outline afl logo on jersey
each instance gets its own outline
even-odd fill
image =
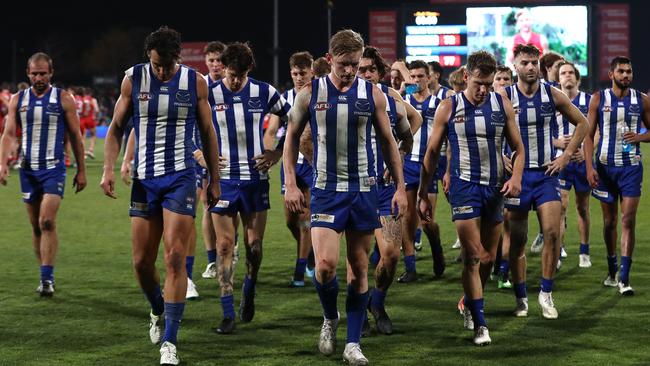
[[[150,100],[151,98],[151,94],[147,92],[140,92],[138,95],[138,100],[142,102],[145,102]]]
[[[454,118],[454,123],[465,123],[466,121],[466,116],[464,115],[459,115]]]
[[[27,112],[29,109],[28,105],[23,105],[19,110],[19,112]]]
[[[190,101],[191,97],[189,91],[180,90],[178,91],[177,91],[175,96],[177,101],[182,103],[186,103]]]
[[[218,112],[228,110],[226,109],[230,109],[229,108],[228,104],[224,103],[222,103],[214,105],[213,110],[214,111]]]
[[[314,110],[319,111],[330,109],[333,106],[329,103],[325,103],[321,102],[322,103],[316,103],[314,106]]]
[[[602,109],[603,112],[606,113],[610,113],[612,111],[611,106],[604,106]]]
[[[519,106],[515,107],[514,106],[514,111],[516,115],[520,114],[522,110]]]
[[[368,100],[363,99],[361,100],[357,100],[355,103],[355,107],[361,111],[369,111],[370,107],[370,104]]]

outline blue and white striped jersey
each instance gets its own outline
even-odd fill
[[[539,83],[539,87],[535,95],[531,98],[526,97],[518,88],[516,84],[506,88],[507,94],[512,103],[515,113],[515,119],[521,135],[524,146],[526,151],[525,168],[540,168],[550,163],[555,157],[555,148],[553,144],[553,137],[557,135],[556,109],[551,92],[551,86],[546,83]]]
[[[566,119],[563,116],[560,112],[556,113],[557,128],[555,138],[558,138],[559,134],[564,135],[573,135],[575,130],[575,126]],[[591,95],[584,92],[580,91],[572,101],[572,102],[580,111],[586,118],[589,106]],[[556,148],[556,157],[559,157],[563,153],[563,149]]]
[[[126,71],[126,75],[131,79],[132,83],[133,122],[136,141],[135,147],[134,172],[135,178],[142,179],[148,179],[184,170],[195,166],[193,155],[194,144],[193,139],[196,122],[197,100],[197,75],[196,71],[184,65],[180,65],[177,72],[170,81],[162,82],[153,73],[150,63],[136,65]]]
[[[488,98],[482,105],[476,106],[470,103],[462,92],[452,96],[452,109],[448,125],[448,138],[452,155],[450,172],[451,176],[468,182],[495,187],[503,185],[504,168],[501,154],[505,133],[506,116],[501,95],[490,91]]]
[[[619,99],[610,88],[600,91],[600,102],[598,107],[599,119],[599,126],[600,138],[597,151],[598,161],[602,164],[610,166],[623,166],[638,165],[641,158],[641,153],[639,144],[633,144],[629,150],[625,151],[623,144],[623,134],[628,131],[639,133],[642,127],[643,105],[641,94],[634,89],[629,89],[629,93],[624,98]]]
[[[258,81],[249,77],[245,86],[237,94],[231,91],[220,81],[212,85],[209,94],[209,102],[212,108],[213,120],[219,142],[220,156],[227,159],[227,167],[220,169],[220,179],[237,180],[251,180],[268,179],[268,173],[260,171],[254,168],[255,162],[252,157],[260,154],[264,151],[263,140],[263,120],[265,115],[271,113],[285,119],[291,107],[274,87],[264,82]]]
[[[376,136],[376,132],[373,125],[371,134],[373,153],[376,158],[376,165],[375,169],[377,174],[379,183],[383,183],[383,172],[385,171],[386,167],[380,143]],[[389,95],[388,87],[382,84],[376,84],[384,94],[386,101],[386,111],[388,115],[393,137],[395,136],[395,129],[397,121],[396,101],[393,97]]]
[[[22,155],[27,166],[32,170],[45,170],[64,166],[64,153],[65,113],[61,101],[61,88],[50,87],[48,91],[40,97],[36,97],[30,88],[20,92],[18,99],[18,106],[17,121],[22,127]]]
[[[421,113],[423,120],[421,127],[417,130],[413,136],[413,147],[411,153],[405,156],[405,160],[416,162],[422,162],[424,158],[429,137],[432,131],[435,112],[441,101],[442,100],[434,96],[431,96],[421,103],[416,100],[412,95],[407,95],[406,100],[408,102],[417,110]],[[446,157],[447,144],[445,139],[441,148],[440,157]]]
[[[315,174],[313,187],[329,191],[348,192],[366,192],[371,191],[376,183],[375,159],[371,142],[372,119],[374,118],[375,104],[372,93],[373,84],[357,77],[347,91],[341,93],[326,76],[312,81],[311,99],[309,105],[311,131],[314,148]]]
[[[440,85],[440,87],[436,95],[437,98],[443,100],[447,98],[450,94],[449,92],[451,89],[442,85]]]
[[[289,90],[288,90],[283,93],[283,96],[287,103],[291,106],[293,106],[295,98],[297,94],[297,91],[293,88]],[[303,164],[304,162],[304,156],[300,151],[298,154],[297,164]]]

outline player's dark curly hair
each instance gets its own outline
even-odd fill
[[[255,65],[254,55],[251,49],[247,43],[236,42],[229,44],[221,55],[221,62],[223,63],[224,67],[233,69],[236,73],[240,74],[251,70]]]
[[[429,68],[427,63],[422,60],[414,60],[407,65],[408,70],[412,70],[421,68],[425,70],[426,70],[427,75],[429,72]]]
[[[535,45],[531,44],[518,44],[514,49],[513,53],[515,58],[520,54],[525,54],[532,55],[538,57],[540,56],[540,51]]]
[[[164,61],[175,62],[180,59],[181,51],[181,36],[179,32],[166,26],[161,26],[159,29],[151,33],[146,37],[144,47],[145,54],[148,54],[151,50],[155,50]]]
[[[479,70],[481,75],[490,75],[496,72],[497,67],[497,63],[495,57],[490,53],[484,50],[480,50],[469,55],[467,63],[467,71],[471,73],[475,71],[475,70]]]
[[[381,55],[378,49],[372,46],[368,45],[364,49],[362,56],[364,58],[372,59],[374,64],[377,69],[380,79],[384,78],[389,69],[389,67],[386,62]]]

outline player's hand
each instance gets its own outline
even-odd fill
[[[391,204],[391,213],[395,219],[395,220],[399,220],[404,214],[408,208],[408,201],[406,195],[405,186],[400,186],[402,187],[398,187],[392,199]]]
[[[424,197],[418,193],[418,197],[417,201],[418,209],[418,214],[421,220],[425,222],[431,222],[432,216],[432,207],[431,203],[428,198],[428,194],[424,193]]]
[[[228,164],[228,159],[226,157],[220,156],[219,157],[219,169],[223,169],[227,168]]]
[[[219,200],[220,196],[220,185],[219,181],[215,181],[211,179],[210,179],[208,184],[207,186],[206,193],[209,207],[211,208],[215,206]]]
[[[585,159],[584,160],[584,155],[582,149],[578,148],[576,151],[571,157],[571,162],[580,163],[582,163]]]
[[[201,150],[197,150],[193,153],[195,161],[202,167],[207,169],[207,165],[203,154]]]
[[[511,158],[504,154],[502,154],[502,157],[505,169],[508,174],[512,174],[512,170],[513,166],[512,167],[512,162]]]
[[[121,166],[120,173],[122,181],[128,186],[131,184],[132,169],[132,165],[130,161],[124,160]]]
[[[547,169],[545,173],[547,175],[556,175],[566,167],[569,162],[571,157],[567,155],[566,150],[562,155],[558,157],[549,164],[547,165]]]
[[[73,182],[73,187],[75,187],[76,188],[75,193],[77,193],[81,191],[86,187],[87,183],[86,176],[84,171],[77,171],[77,172],[74,177]]]
[[[447,171],[446,171],[443,177],[442,182],[443,190],[445,194],[449,194],[450,187],[451,183],[450,173]]]
[[[572,138],[572,135],[561,135],[555,140],[556,142],[556,147],[562,149],[566,149],[570,142]]]
[[[522,189],[521,180],[521,179],[514,181],[516,180],[512,178],[505,182],[501,190],[500,189],[501,194],[505,197],[518,197],[520,194]]]
[[[285,193],[284,197],[285,201],[285,205],[290,212],[295,213],[303,213],[303,209],[306,205],[305,197],[298,187],[294,184],[290,185],[285,185]]]
[[[586,172],[588,182],[592,189],[596,189],[598,186],[599,177],[597,171],[591,167],[587,167]]]
[[[626,143],[632,144],[636,144],[641,142],[639,134],[632,132],[627,132],[623,134],[623,138]]]
[[[390,173],[389,169],[385,169],[383,175],[383,180],[385,184],[391,184],[392,182],[392,176]]]
[[[115,190],[115,175],[113,171],[104,169],[104,172],[101,179],[100,186],[106,196],[116,199]]]
[[[256,162],[254,168],[260,171],[267,171],[270,167],[274,165],[278,162],[282,155],[282,151],[278,150],[264,150],[262,154],[252,157]]]
[[[7,177],[9,177],[9,171],[8,166],[3,164],[4,165],[0,165],[0,184],[5,185],[7,185]]]

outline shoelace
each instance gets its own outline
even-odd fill
[[[333,321],[327,320],[323,323],[322,331],[324,332],[324,337],[323,337],[325,341],[329,341],[332,340],[333,326]]]
[[[552,297],[549,295],[545,296],[544,297],[544,302],[547,306],[552,307],[554,307],[554,305]]]
[[[349,354],[353,354],[356,358],[366,357],[362,354],[359,344],[352,344]]]

